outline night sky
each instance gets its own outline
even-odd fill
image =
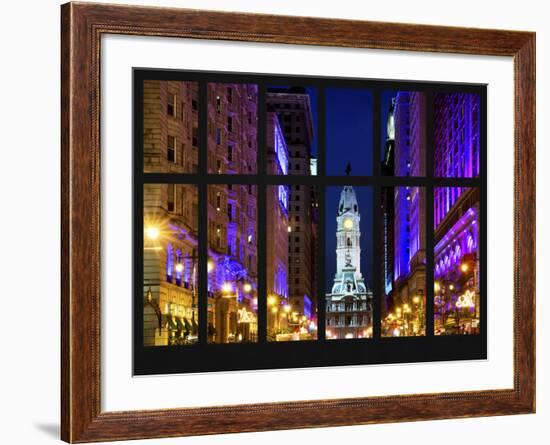
[[[326,92],[326,174],[331,175],[345,175],[346,166],[349,161],[352,168],[351,175],[372,175],[372,118],[373,112],[372,108],[373,102],[370,90],[362,89],[356,89],[328,88]]]
[[[326,90],[326,175],[345,175],[346,166],[349,161],[352,168],[351,175],[372,175],[372,130],[373,104],[371,90],[359,89],[353,89],[331,88]],[[361,272],[368,286],[372,289],[373,283],[372,277],[373,255],[373,221],[372,214],[373,190],[369,187],[354,187],[357,196],[361,218]],[[325,230],[325,239],[326,253],[325,257],[326,285],[326,290],[330,291],[336,269],[336,215],[342,187],[326,187]]]

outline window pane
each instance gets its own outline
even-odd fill
[[[312,340],[317,338],[317,257],[317,233],[318,211],[317,195],[313,187],[301,186],[273,185],[267,187],[267,334],[268,341]],[[296,203],[300,203],[299,210],[296,210]]]
[[[144,172],[152,172],[196,173],[198,169],[198,82],[170,81],[159,81],[145,80],[143,94],[144,131],[143,135],[144,165]]]
[[[196,186],[185,184],[145,184],[144,189],[144,318],[144,346],[175,345],[187,345],[196,343],[198,339],[198,197]]]
[[[383,139],[381,148],[382,174],[388,176],[424,176],[426,172],[426,96],[425,92],[401,91],[386,91],[381,94],[382,116],[381,122]]]
[[[372,278],[373,262],[372,219],[373,198],[372,187],[327,187],[326,192],[325,230],[326,250],[325,259],[326,281],[326,339],[372,338],[372,291],[369,284]]]
[[[435,176],[442,177],[478,177],[480,173],[480,94],[459,93],[435,94],[434,101],[434,162]]]
[[[331,175],[372,175],[372,131],[373,103],[371,91],[366,89],[356,89],[330,88],[326,91],[326,174]]]
[[[382,276],[380,294],[382,298],[381,305],[381,335],[387,337],[425,335],[426,279],[426,196],[425,189],[421,187],[384,187],[381,192],[381,214],[382,220],[379,226],[383,232],[380,238],[383,263],[381,269]]]
[[[250,185],[208,185],[208,341],[214,343],[257,342],[257,187]],[[231,99],[237,101],[236,96]]]
[[[479,284],[480,270],[479,241],[479,218],[480,192],[479,188],[435,187],[434,192],[434,264],[434,327],[436,335],[469,334],[479,333],[480,308],[480,288]]]
[[[278,86],[272,86],[267,88],[267,157],[276,155],[274,159],[278,160],[281,168],[281,174],[302,175],[316,175],[317,169],[317,89],[308,87]],[[285,159],[280,159],[281,153],[279,147],[282,143],[286,144],[288,159],[288,169],[284,169]],[[268,165],[268,174],[276,174],[277,169],[271,171]]]
[[[256,84],[238,84],[208,83],[208,172],[216,174],[257,174],[257,124],[258,88]]]

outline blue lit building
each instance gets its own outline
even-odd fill
[[[426,252],[425,214],[426,202],[425,189],[418,187],[389,187],[383,189],[381,195],[382,223],[383,277],[382,336],[396,336],[423,335],[425,330]],[[420,92],[400,92],[393,98],[388,111],[385,151],[382,162],[382,173],[386,175],[405,176],[419,176],[425,173],[425,124],[426,102],[425,94]]]

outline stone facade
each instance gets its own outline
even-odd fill
[[[147,184],[144,191],[144,345],[190,344],[197,341],[198,327],[198,186],[185,184]],[[209,252],[208,269],[208,341],[221,343],[257,341],[257,186],[235,185],[213,185],[208,187],[208,223],[207,230]],[[144,86],[144,172],[198,173],[198,86],[197,82],[145,81]],[[238,174],[256,174],[257,162],[257,86],[237,84],[208,84],[208,141],[208,169],[209,173]]]

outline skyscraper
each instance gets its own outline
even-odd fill
[[[425,220],[426,196],[424,187],[383,187],[381,193],[382,225],[383,273],[382,336],[413,335],[424,335],[424,313],[426,289],[426,225]],[[388,112],[385,151],[381,167],[383,175],[406,176],[420,176],[425,173],[426,157],[425,119],[426,109],[426,95],[422,92],[399,91],[391,101]]]
[[[316,251],[317,239],[317,201],[315,189],[304,185],[294,185],[290,187],[288,211],[290,228],[288,233],[289,239],[289,300],[293,312],[311,319],[316,319],[317,297]],[[314,135],[313,121],[310,98],[305,88],[301,87],[292,87],[288,88],[269,88],[267,96],[268,111],[276,112],[288,151],[288,175],[314,175],[316,165],[312,150]]]

